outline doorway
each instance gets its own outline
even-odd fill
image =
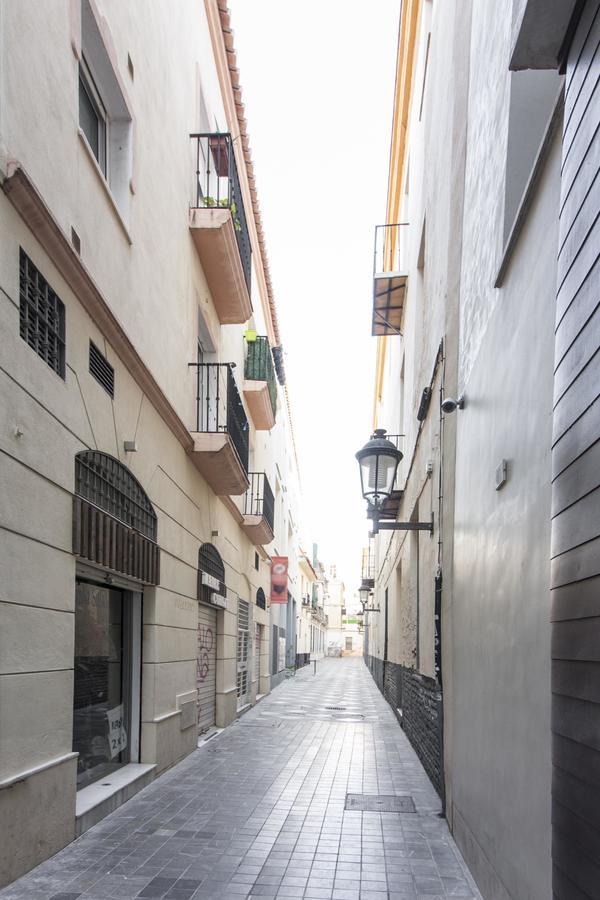
[[[73,750],[78,753],[77,772],[77,789],[81,788],[106,776],[129,762],[139,762],[141,643],[141,592],[78,579],[76,583],[73,718]]]

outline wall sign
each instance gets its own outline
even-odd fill
[[[123,751],[127,746],[127,734],[125,724],[123,704],[106,711],[106,715],[108,720],[110,757],[113,758]]]
[[[221,591],[220,590],[220,583],[218,579],[211,575],[203,571],[202,570],[201,577],[202,584],[212,588],[217,592]]]
[[[225,597],[217,593],[211,593],[210,599],[212,605],[222,608],[226,608],[227,602]]]
[[[271,560],[271,603],[280,603],[285,604],[288,600],[288,557],[273,556]]]

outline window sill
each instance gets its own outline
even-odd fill
[[[129,244],[133,243],[129,228],[118,206],[105,176],[101,169],[95,156],[81,128],[78,128],[78,137],[89,159],[109,201],[112,209],[121,228]]]

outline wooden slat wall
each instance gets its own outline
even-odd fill
[[[561,900],[600,900],[600,0],[587,0],[569,52],[566,79],[557,296],[553,438],[552,611],[553,847],[553,894]]]
[[[158,545],[146,537],[79,496],[74,495],[73,512],[73,553],[117,573],[129,576],[147,584],[158,584],[160,577],[160,553]]]

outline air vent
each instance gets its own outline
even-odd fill
[[[114,397],[114,370],[105,357],[91,340],[90,342],[89,353],[89,370],[92,375],[111,397]]]

